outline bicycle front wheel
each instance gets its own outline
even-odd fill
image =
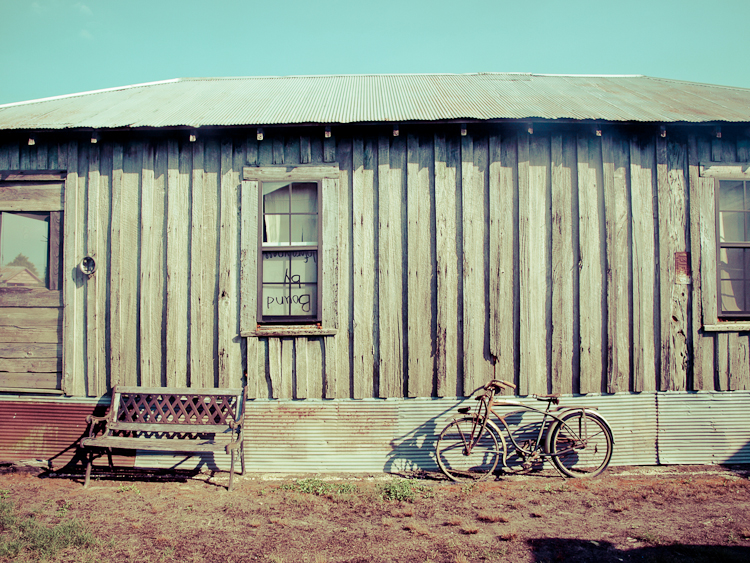
[[[579,410],[563,415],[562,421],[557,423],[551,430],[550,448],[554,464],[563,475],[574,478],[581,477],[593,477],[602,473],[609,464],[613,449],[613,438],[610,428],[602,418],[591,412],[584,413]]]
[[[444,474],[454,481],[479,481],[487,479],[493,475],[499,460],[499,453],[498,439],[489,425],[482,430],[482,424],[473,417],[466,417],[452,421],[441,433],[436,446],[437,461]]]

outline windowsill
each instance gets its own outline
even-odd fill
[[[285,326],[268,326],[260,327],[253,331],[244,331],[240,333],[240,337],[279,337],[306,336],[310,337],[329,336],[333,336],[337,334],[337,329],[329,328],[318,328],[317,326],[303,325],[289,325]]]
[[[730,321],[728,322],[724,322],[708,325],[704,325],[703,328],[704,332],[739,332],[750,331],[750,321]]]

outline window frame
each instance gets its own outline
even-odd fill
[[[738,311],[723,311],[722,284],[721,251],[728,248],[746,249],[750,250],[750,240],[742,241],[722,242],[720,234],[722,210],[720,206],[721,196],[720,182],[743,182],[743,206],[748,208],[741,211],[745,216],[745,234],[750,230],[750,179],[736,178],[720,175],[714,178],[714,198],[716,254],[715,258],[716,272],[716,305],[718,319],[733,320],[741,320],[750,319],[750,306],[748,306],[748,296],[743,295],[745,303],[745,309]],[[750,283],[750,267],[744,269],[744,275],[743,282],[746,289]],[[736,210],[723,210],[727,212]]]
[[[323,244],[322,220],[324,208],[322,178],[306,179],[296,179],[278,180],[267,179],[258,181],[258,234],[257,241],[258,245],[257,286],[257,323],[263,325],[286,325],[293,324],[300,325],[320,323],[321,319],[323,282],[321,253]],[[315,251],[317,268],[316,283],[316,307],[315,314],[308,316],[286,315],[264,315],[263,310],[264,279],[263,274],[264,252],[292,253],[306,251]],[[279,181],[288,183],[290,190],[290,196],[294,184],[316,184],[316,192],[317,242],[314,246],[310,245],[296,245],[291,242],[284,246],[278,245],[268,246],[264,245],[263,232],[265,216],[263,196],[263,183],[278,183]],[[291,225],[293,213],[290,206],[289,213]]]
[[[284,337],[332,337],[338,334],[340,322],[338,309],[340,274],[339,224],[343,219],[339,217],[341,198],[347,198],[341,191],[347,189],[347,170],[341,170],[338,161],[287,165],[247,165],[242,169],[241,200],[241,241],[240,336],[248,339],[248,350],[254,350],[256,339],[273,336]],[[259,323],[257,319],[258,303],[258,253],[260,248],[258,240],[259,202],[259,186],[262,181],[289,181],[293,182],[322,181],[322,195],[319,204],[319,223],[322,230],[319,251],[321,274],[318,282],[322,297],[319,306],[320,322],[302,324],[295,322],[284,324]]]

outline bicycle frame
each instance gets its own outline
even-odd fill
[[[464,442],[466,455],[470,454],[473,446],[483,434],[492,415],[500,421],[514,448],[524,456],[554,457],[566,454],[575,449],[586,445],[586,440],[580,438],[580,433],[574,431],[561,417],[571,412],[581,412],[584,423],[583,435],[587,436],[587,409],[583,407],[558,407],[555,412],[551,412],[552,405],[558,402],[553,398],[548,399],[546,408],[544,410],[524,404],[518,401],[508,400],[494,401],[494,392],[487,392],[477,399],[481,401],[478,409],[476,422],[474,426],[469,440],[462,436]],[[536,438],[533,442],[533,449],[526,449],[516,441],[505,418],[517,414],[522,414],[526,412],[533,412],[543,416]],[[556,422],[563,425],[575,435],[580,445],[571,447],[554,453],[547,451],[546,444],[546,434]],[[513,411],[500,415],[492,407],[501,406],[520,407],[520,410]],[[503,455],[503,465],[507,468],[507,461]],[[481,421],[479,432],[475,434],[479,421]],[[481,415],[483,409],[486,414]],[[498,436],[502,439],[502,435]]]

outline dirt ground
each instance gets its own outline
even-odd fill
[[[750,467],[684,467],[610,469],[595,480],[564,480],[551,470],[505,477],[473,485],[456,485],[433,473],[410,479],[387,475],[355,476],[307,476],[249,475],[239,478],[232,493],[226,491],[227,473],[102,476],[83,490],[81,476],[10,473],[0,476],[0,499],[15,510],[16,522],[34,520],[49,527],[78,519],[95,539],[86,546],[64,548],[49,558],[53,561],[214,561],[231,562],[256,561],[273,563],[406,562],[460,563],[486,561],[536,562],[575,561],[750,561]],[[0,561],[35,561],[46,556],[26,547],[12,556],[0,556]],[[0,549],[14,531],[0,521]]]

